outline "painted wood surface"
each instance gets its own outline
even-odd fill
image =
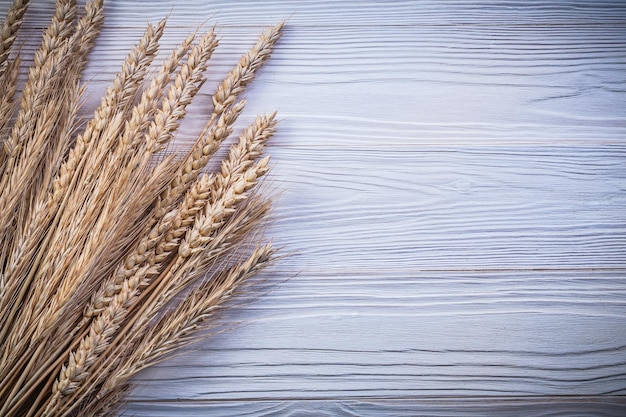
[[[626,415],[626,3],[622,1],[242,1],[108,1],[105,27],[85,77],[91,81],[85,113],[92,109],[130,46],[138,39],[146,23],[171,15],[162,46],[165,52],[200,24],[216,24],[222,40],[208,72],[208,79],[171,151],[190,143],[209,110],[214,86],[267,25],[288,18],[285,33],[273,57],[247,93],[249,103],[239,128],[259,113],[280,110],[281,130],[268,148],[273,157],[272,187],[280,192],[270,235],[292,253],[264,276],[271,284],[270,291],[231,310],[229,319],[238,323],[232,330],[212,337],[191,351],[141,374],[126,411],[135,416],[272,415],[399,415]],[[49,18],[54,1],[41,1],[32,6],[25,26],[35,33]],[[27,52],[39,39],[35,35],[23,41]]]

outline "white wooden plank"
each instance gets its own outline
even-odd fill
[[[623,314],[626,304],[626,270],[615,271],[545,272],[430,272],[406,274],[321,275],[296,278],[288,285],[280,285],[254,303],[239,308],[236,317],[246,324],[200,345],[198,351],[159,365],[139,378],[141,388],[133,394],[134,399],[188,400],[199,401],[344,398],[348,397],[413,398],[440,396],[588,395],[625,394],[626,342]]]
[[[581,25],[510,26],[368,25],[326,26],[322,20],[310,26],[290,21],[276,53],[248,94],[251,114],[279,109],[285,120],[284,134],[276,138],[285,145],[326,146],[340,144],[355,146],[422,144],[520,144],[623,143],[626,131],[623,121],[626,104],[623,75],[626,71],[626,26],[617,24],[611,26]],[[145,24],[152,12],[125,2],[114,2],[85,78],[91,81],[87,112],[94,107],[127,51],[140,36]],[[225,26],[217,19],[222,40],[208,72],[209,81],[196,101],[198,111],[189,117],[188,125],[196,128],[183,131],[179,141],[190,141],[210,107],[209,97],[217,83],[258,35],[262,27]],[[177,5],[171,11],[170,26],[164,38],[162,50],[168,51],[200,22],[187,22],[175,12],[189,6]],[[557,10],[605,15],[610,8],[606,4],[587,10],[581,5],[562,5]],[[263,17],[293,3],[276,3],[273,7],[245,6],[245,11]],[[355,3],[354,8],[384,22],[393,18],[377,9],[359,8]],[[34,30],[24,39],[23,53],[31,52],[39,38]],[[45,13],[33,13],[32,19],[41,26],[53,3],[49,2]],[[392,3],[409,10],[425,7],[422,3]],[[618,3],[614,12],[618,17],[623,12]],[[145,13],[140,20],[132,13]]]
[[[626,409],[623,401],[612,399],[582,398],[578,399],[566,398],[536,399],[532,402],[516,400],[493,400],[477,399],[473,400],[447,399],[436,401],[397,400],[307,401],[279,401],[212,403],[193,403],[183,410],[177,405],[169,403],[134,403],[127,408],[130,415],[149,415],[153,417],[168,417],[174,414],[181,417],[202,416],[275,416],[282,415],[287,416],[354,417],[385,416],[412,417],[418,415],[423,416],[444,417],[455,416],[516,417],[582,416],[611,417],[622,417]]]
[[[626,28],[568,27],[526,28],[419,27],[337,28],[288,26],[287,31],[269,65],[249,91],[249,113],[267,112],[277,108],[285,121],[285,132],[276,139],[285,145],[327,146],[338,145],[359,146],[421,144],[520,144],[623,143],[626,131],[623,121],[626,99],[615,91],[624,91],[626,66]],[[197,102],[210,108],[209,96],[219,81],[258,35],[259,28],[219,28],[223,39],[208,73],[209,79]],[[103,48],[93,52],[94,62],[117,62],[121,60],[119,34],[115,29],[103,34]],[[101,90],[118,68],[110,65],[107,73],[99,66],[92,79]],[[163,50],[173,47],[188,29],[169,33]],[[189,117],[190,125],[198,127],[206,110]],[[181,135],[181,141],[192,140],[191,136]]]
[[[242,27],[272,24],[276,21],[288,18],[291,24],[301,26],[344,26],[453,25],[485,25],[502,24],[517,25],[592,24],[596,25],[621,24],[626,13],[626,7],[621,0],[600,1],[544,0],[516,1],[502,1],[484,0],[480,1],[452,0],[441,2],[434,0],[384,1],[377,2],[358,0],[341,1],[327,0],[301,0],[245,1],[234,2],[225,0],[205,1],[153,0],[149,4],[130,0],[111,0],[105,2],[109,19],[108,25],[126,27],[150,20],[162,19],[165,11],[177,25],[188,27],[211,20],[219,21],[223,25]],[[43,19],[48,16],[53,0],[36,1],[31,7],[32,14]]]
[[[454,270],[496,268],[604,268],[625,267],[626,219],[626,170],[624,164],[625,153],[621,147],[440,148],[410,147],[384,149],[314,148],[284,148],[279,144],[270,147],[276,164],[275,181],[284,191],[276,210],[277,221],[274,233],[279,242],[303,254],[283,262],[310,271],[391,271],[434,269]]]

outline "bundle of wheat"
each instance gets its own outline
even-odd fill
[[[10,52],[27,7],[28,0],[15,0],[0,30],[0,416],[43,416],[108,415],[114,412],[134,375],[194,339],[196,332],[248,278],[269,264],[276,254],[271,245],[261,243],[263,226],[271,203],[256,190],[261,177],[268,172],[268,158],[262,156],[264,146],[275,130],[275,115],[259,116],[238,138],[216,172],[204,173],[207,163],[232,132],[234,124],[246,104],[239,96],[270,54],[281,33],[282,24],[269,28],[219,85],[213,96],[213,111],[192,149],[182,159],[160,153],[176,132],[190,102],[203,83],[207,62],[219,43],[213,30],[201,36],[192,33],[165,59],[153,79],[146,80],[165,27],[165,21],[148,26],[141,40],[133,47],[89,122],[82,124],[79,115],[82,91],[81,75],[103,20],[103,0],[89,0],[81,12],[73,0],[58,0],[50,25],[46,29],[18,99],[16,87],[20,69],[19,54]]]

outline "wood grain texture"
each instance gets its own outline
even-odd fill
[[[352,400],[338,401],[334,400],[300,401],[268,401],[221,403],[197,403],[189,404],[183,410],[178,404],[164,403],[133,403],[128,408],[128,414],[147,415],[156,417],[176,415],[181,417],[204,416],[289,416],[350,417],[391,416],[406,417],[422,416],[445,417],[455,416],[464,417],[474,416],[497,417],[543,417],[568,416],[622,417],[624,412],[624,404],[613,399],[583,398],[537,398],[532,401],[492,399],[475,399],[452,400],[448,399],[425,401],[380,400],[376,401],[360,400]]]
[[[472,415],[515,416],[626,415],[626,3],[622,1],[277,1],[152,1],[109,0],[104,31],[94,51],[85,77],[91,81],[84,112],[92,111],[129,47],[138,39],[146,23],[170,15],[162,50],[167,51],[198,25],[216,23],[222,41],[213,58],[207,81],[169,153],[190,144],[210,109],[210,97],[217,83],[266,26],[288,18],[284,36],[271,60],[248,91],[248,107],[239,124],[240,129],[258,113],[279,109],[280,131],[268,148],[273,157],[272,186],[281,191],[270,236],[287,251],[296,251],[263,277],[273,284],[270,291],[233,309],[228,317],[239,325],[140,375],[126,411],[135,416],[268,415],[303,416]],[[55,3],[50,0],[33,3],[24,26],[30,35],[21,38],[24,53],[31,53]]]

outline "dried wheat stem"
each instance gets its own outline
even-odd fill
[[[120,134],[101,135],[97,148],[108,152],[94,152],[86,162],[91,168],[100,171],[94,182],[90,178],[92,170],[83,170],[83,176],[78,183],[88,184],[90,188],[84,194],[75,190],[73,194],[76,198],[83,200],[71,203],[83,207],[96,204],[89,209],[107,212],[105,208],[99,208],[105,202],[112,208],[120,199],[105,197],[110,191],[112,186],[120,176],[129,175],[127,170],[132,170],[137,168],[124,162],[134,154],[135,148],[141,141],[143,132],[148,126],[157,108],[164,89],[170,81],[180,61],[187,54],[194,37],[193,33],[178,46],[163,63],[159,72],[153,79],[149,87],[144,91],[138,104],[133,107],[130,116],[123,115],[128,118]],[[114,148],[113,154],[107,151]],[[84,200],[82,195],[88,196]],[[106,119],[102,121],[106,124]]]
[[[76,32],[72,37],[70,42],[74,42],[78,41],[78,47],[74,56],[79,61],[81,66],[84,65],[84,59],[91,50],[94,42],[97,35],[104,20],[103,7],[104,0],[93,0],[85,4],[85,17],[78,20]],[[81,26],[85,26],[84,30]]]
[[[101,371],[96,379],[92,381],[89,390],[100,390],[95,398],[88,404],[88,408],[96,409],[106,405],[100,402],[118,397],[125,386],[121,381],[129,377],[140,369],[132,369],[137,358],[141,356],[141,351],[138,347],[142,341],[146,341],[145,332],[143,326],[141,329],[134,327],[134,330],[126,331],[126,340],[117,342],[113,353],[106,356],[106,362],[101,363]],[[247,211],[249,215],[238,214],[232,225],[223,233],[231,237],[241,231],[244,235],[258,227],[262,219],[267,213],[269,202],[265,201],[260,202],[256,201],[247,201],[242,210]],[[205,255],[197,252],[185,268],[180,274],[185,274],[184,280],[190,281],[199,277],[207,270]],[[259,256],[259,263],[267,264],[267,260],[263,260],[263,256]],[[253,268],[255,272],[266,265],[258,265]],[[191,338],[187,335],[183,343],[192,342]],[[110,374],[115,374],[112,378],[105,382],[106,378]],[[157,357],[151,356],[150,361],[159,361]],[[164,340],[170,347],[173,342]],[[154,325],[150,324],[151,332],[155,329]],[[133,357],[129,358],[128,352],[132,352]],[[107,389],[102,388],[104,382]],[[251,260],[248,264],[254,264]],[[141,319],[142,323],[148,323]],[[221,273],[225,273],[224,268]],[[144,355],[144,359],[149,355]],[[235,271],[234,267],[230,270]],[[116,385],[111,384],[115,381]],[[97,405],[94,401],[98,401]]]
[[[10,256],[5,267],[5,274],[10,277],[16,277],[16,271],[18,271],[29,251],[32,243],[32,239],[39,237],[37,233],[40,233],[35,222],[31,222],[28,228],[21,233],[17,238],[10,253]],[[36,203],[33,210],[36,213],[44,213],[45,207]]]
[[[16,389],[22,385],[24,381],[32,381],[27,379],[31,373],[38,370],[36,364],[49,359],[46,353],[42,358],[38,354],[33,354],[29,357],[20,355],[23,349],[27,347],[29,342],[32,342],[33,331],[20,331],[20,329],[32,328],[36,323],[31,324],[33,319],[36,320],[40,318],[34,310],[39,309],[46,304],[35,301],[30,294],[27,303],[23,304],[14,301],[16,305],[20,305],[22,308],[20,317],[15,320],[15,324],[11,335],[13,336],[6,345],[14,359],[6,362],[11,363],[23,363],[19,366],[13,366],[13,371],[21,374],[20,381],[14,385]],[[39,230],[34,229],[25,230],[23,235],[29,238],[28,243],[41,240],[41,236],[35,233]],[[25,382],[22,389],[26,389],[33,386],[31,382]],[[20,402],[24,400],[24,396],[17,394],[14,398]],[[20,247],[18,252],[13,255],[22,257],[21,249]],[[41,283],[41,280],[34,280],[35,284]],[[44,281],[48,286],[51,282]],[[46,342],[42,340],[42,347]],[[30,281],[30,277],[25,282]],[[27,288],[24,284],[22,288]],[[35,334],[35,338],[40,337]],[[38,214],[39,210],[34,212]]]
[[[0,79],[7,68],[7,63],[10,52],[18,31],[23,21],[23,17],[28,6],[29,0],[14,0],[8,12],[5,20],[0,27]]]
[[[142,329],[152,320],[141,311],[136,311],[133,316],[141,318],[139,325],[132,328],[127,327],[120,331],[120,335],[124,335],[123,340],[119,336],[112,342],[113,352],[104,354],[99,365],[99,371],[97,375],[93,374],[86,391],[90,392],[99,388],[109,374],[120,367],[124,358],[131,352],[135,351],[137,344],[140,343],[143,331],[136,331],[140,325]],[[227,226],[220,229],[220,233],[213,242],[220,241],[219,246],[223,248],[236,240],[241,241],[260,225],[269,210],[269,200],[260,201],[255,199],[246,201],[244,205],[238,211],[236,216],[228,222]],[[186,265],[184,271],[179,271],[179,275],[183,275],[183,279],[189,281],[199,277],[208,269],[204,253],[197,253],[194,260]],[[103,404],[99,402],[121,391],[115,390],[100,393],[96,398],[100,405],[106,408],[111,404]],[[87,394],[83,394],[79,397],[74,396],[70,401],[80,402],[86,398]],[[229,257],[224,251],[219,254]],[[214,249],[210,252],[216,253],[220,251]],[[120,384],[119,389],[124,388]],[[153,292],[158,293],[158,289]]]
[[[20,62],[19,56],[14,59],[15,60],[10,61],[6,67],[6,71],[0,79],[0,176],[2,173],[4,164],[7,154],[4,143],[9,123],[13,115],[15,109],[14,98],[16,90],[16,82],[19,74]]]
[[[86,88],[78,80],[67,88],[68,96],[65,106],[59,106],[58,109],[63,111],[60,115],[56,128],[53,134],[57,137],[57,141],[50,141],[47,158],[48,164],[44,166],[41,182],[43,186],[40,192],[34,193],[36,201],[48,209],[53,209],[47,204],[50,200],[53,180],[59,174],[59,170],[63,163],[66,155],[72,144],[75,135],[78,129],[79,112],[81,108],[83,95]],[[36,222],[36,216],[31,216],[31,221]],[[52,210],[46,210],[45,214],[52,214]]]
[[[53,390],[53,399],[48,408],[54,411],[67,400],[67,396],[83,388],[81,382],[92,371],[91,366],[100,354],[110,343],[111,337],[128,314],[128,308],[136,297],[138,287],[145,274],[150,270],[150,266],[146,265],[129,278],[123,281],[121,290],[113,296],[104,310],[91,321],[88,335],[83,338],[81,344],[76,351],[72,352],[70,360],[60,374]],[[173,172],[168,172],[168,177]]]
[[[242,282],[269,265],[275,252],[274,248],[269,244],[261,247],[256,247],[246,260],[220,272],[212,276],[191,293],[173,310],[161,318],[158,323],[147,333],[141,337],[141,341],[133,350],[131,354],[110,376],[102,388],[101,396],[115,389],[118,385],[127,383],[130,378],[141,370],[156,363],[166,355],[190,342],[201,323],[213,315],[216,309],[226,301]]]
[[[14,163],[11,167],[19,171],[24,171],[23,167],[32,167],[38,164],[42,167],[40,177],[32,176],[31,181],[41,181],[42,187],[30,187],[35,191],[31,193],[34,199],[44,192],[38,192],[39,189],[46,190],[51,176],[56,172],[70,142],[71,137],[77,124],[76,117],[83,89],[79,85],[80,76],[86,60],[86,55],[93,44],[102,22],[102,2],[87,3],[87,14],[79,20],[78,27],[75,34],[68,38],[75,15],[75,2],[58,1],[55,17],[45,33],[43,42],[36,54],[35,60],[38,65],[34,65],[23,94],[22,106],[30,106],[30,115],[37,118],[36,130],[31,126],[22,133],[34,132],[32,138],[25,141],[23,155],[18,161],[16,154],[11,155]],[[37,100],[42,100],[46,103],[41,112],[32,111],[32,107],[36,107]],[[48,107],[56,108],[56,112],[45,114]],[[30,157],[37,154],[42,163]],[[68,54],[74,58],[70,59],[63,54]],[[48,151],[40,153],[42,148]],[[42,146],[45,141],[47,146]],[[20,112],[22,116],[26,113]]]

